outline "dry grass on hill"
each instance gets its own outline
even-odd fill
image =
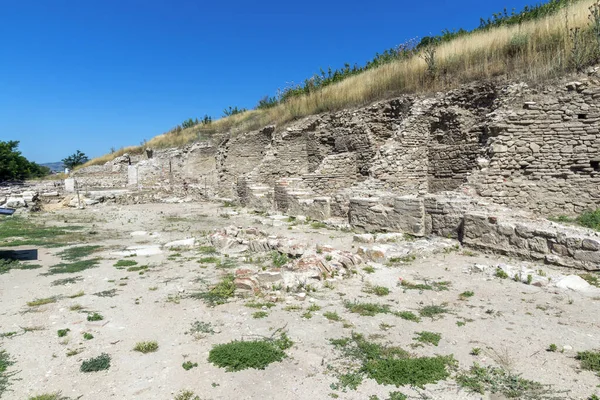
[[[424,58],[424,52],[405,60],[399,60],[348,78],[336,84],[326,87],[308,95],[293,98],[270,109],[248,111],[215,121],[208,125],[198,125],[177,133],[169,132],[156,136],[144,145],[153,148],[177,147],[207,137],[215,133],[248,131],[270,124],[282,124],[292,120],[314,114],[367,104],[377,100],[408,93],[423,93],[454,88],[463,83],[502,76],[511,79],[522,79],[533,82],[558,76],[577,67],[578,61],[590,62],[598,50],[598,43],[590,28],[590,6],[597,1],[582,0],[553,15],[518,25],[507,26],[471,33],[435,47],[435,62],[429,68]],[[126,152],[141,152],[142,146],[133,146],[89,161],[86,165],[102,164]],[[578,41],[573,40],[572,29],[583,27]]]

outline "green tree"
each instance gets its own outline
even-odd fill
[[[82,152],[78,150],[73,154],[66,158],[61,160],[65,166],[67,168],[72,169],[76,166],[83,164],[89,160],[87,156]]]
[[[41,166],[28,160],[17,150],[20,141],[0,141],[0,181],[21,180],[45,176],[50,173],[49,168]]]

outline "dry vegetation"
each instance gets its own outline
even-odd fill
[[[350,77],[336,84],[325,87],[307,95],[294,97],[272,108],[252,110],[217,120],[207,125],[197,125],[179,132],[169,132],[155,137],[141,146],[128,147],[89,161],[85,166],[102,164],[126,152],[132,153],[141,152],[143,147],[160,148],[181,146],[217,133],[251,130],[270,124],[283,124],[292,120],[317,113],[364,105],[377,100],[408,93],[422,93],[450,89],[466,82],[501,77],[509,79],[523,79],[533,82],[555,77],[598,60],[598,39],[593,29],[590,17],[590,7],[598,2],[590,0],[580,0],[550,16],[516,25],[503,26],[462,36],[435,47],[433,61],[426,62],[427,48],[407,59],[395,61]],[[573,33],[576,28],[581,28],[576,38]]]

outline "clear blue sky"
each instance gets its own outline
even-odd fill
[[[480,19],[505,8],[518,10],[531,2],[523,0],[431,0],[409,1],[390,0],[358,1],[345,0],[261,1],[232,1],[208,2],[185,0],[0,0],[0,140],[19,140],[21,150],[27,158],[40,163],[58,161],[80,149],[92,158],[107,153],[111,148],[137,144],[167,130],[189,117],[201,117],[206,113],[217,119],[228,105],[251,108],[266,94],[273,94],[289,82],[300,82],[326,66],[341,67],[345,62],[363,64],[375,54],[412,38],[436,34],[445,28],[475,28]]]

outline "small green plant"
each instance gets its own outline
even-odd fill
[[[502,269],[499,267],[496,268],[495,276],[502,279],[506,279],[509,277],[507,273]]]
[[[470,352],[470,355],[477,356],[481,353],[481,348],[475,347],[476,348],[472,348]]]
[[[374,294],[378,296],[385,296],[389,295],[390,291],[387,287],[381,286],[374,286],[368,285],[362,290],[365,292],[370,294]]]
[[[217,284],[212,288],[206,292],[193,293],[190,297],[203,300],[208,304],[212,306],[223,304],[230,298],[234,296],[235,288],[234,279],[234,275],[228,274]]]
[[[306,309],[310,312],[315,312],[321,310],[321,307],[318,305],[313,303]]]
[[[57,286],[61,285],[72,284],[83,280],[83,277],[79,276],[75,277],[67,278],[55,280],[51,282],[51,286]]]
[[[276,251],[271,252],[271,257],[273,266],[278,268],[281,267],[289,262],[289,258],[288,258],[287,254],[283,254]]]
[[[420,309],[419,313],[422,317],[426,317],[434,319],[435,318],[439,316],[449,312],[449,310],[444,306],[446,305],[428,305],[430,306],[425,306]]]
[[[82,349],[72,349],[67,351],[66,356],[69,357],[79,354],[84,350]]]
[[[100,292],[94,293],[95,296],[102,297],[113,297],[117,295],[117,289],[111,289],[109,290],[102,291]]]
[[[591,285],[596,287],[600,287],[600,275],[591,273],[587,273],[585,274],[581,274],[580,277],[585,280],[585,281]]]
[[[9,372],[8,369],[15,363],[12,359],[8,352],[4,350],[0,350],[0,398],[6,392],[11,384],[11,378],[18,372],[16,371]]]
[[[531,284],[533,280],[533,276],[530,274],[528,274],[526,279],[526,283],[529,285]]]
[[[249,341],[234,341],[229,343],[217,345],[210,350],[208,361],[231,372],[239,371],[250,368],[259,369],[265,369],[270,363],[281,361],[287,357],[284,351],[289,348],[293,344],[285,334],[282,334],[278,340],[268,339]]]
[[[114,267],[120,268],[121,267],[129,267],[134,266],[138,264],[136,261],[132,260],[118,260],[114,265]]]
[[[70,398],[63,396],[62,397],[62,392],[58,391],[60,392],[47,393],[30,397],[29,396],[28,400],[70,400]]]
[[[397,312],[393,314],[405,320],[416,322],[420,322],[421,320],[417,315],[410,311],[400,311],[402,312]]]
[[[245,303],[246,308],[247,307],[258,309],[266,308],[269,309],[273,307],[275,307],[276,304],[272,302],[260,302],[252,301]]]
[[[140,352],[144,354],[157,351],[159,347],[157,342],[155,341],[144,341],[136,343],[136,344],[133,349],[135,351]]]
[[[362,316],[374,316],[381,313],[390,313],[391,311],[388,305],[384,305],[372,303],[363,303],[355,301],[353,302],[346,301],[344,304],[345,306],[350,312],[359,314]]]
[[[190,329],[186,334],[188,333],[193,335],[198,334],[214,334],[215,332],[210,322],[194,321],[191,325]]]
[[[80,367],[80,371],[85,373],[90,372],[95,372],[103,370],[106,370],[110,368],[110,363],[111,359],[110,355],[103,352],[100,356],[83,361]]]
[[[67,297],[71,299],[81,297],[85,295],[85,292],[84,291],[80,291],[72,295],[71,295]]]
[[[190,361],[185,361],[182,365],[183,369],[186,370],[186,371],[198,366],[198,363],[194,363]]]
[[[445,291],[449,290],[450,282],[446,281],[442,281],[438,282],[433,281],[429,283],[419,284],[414,283],[406,280],[402,280],[398,285],[402,287],[403,289],[408,290],[418,290],[422,291],[426,290],[441,291]]]
[[[421,332],[417,332],[416,334],[417,336],[413,339],[417,341],[417,342],[431,344],[435,346],[438,346],[439,342],[441,339],[441,334],[427,331],[423,331]]]
[[[87,332],[83,334],[83,338],[86,340],[90,340],[94,338],[94,337],[91,333],[87,333]]]
[[[264,311],[258,311],[252,314],[252,315],[254,319],[258,319],[265,318],[269,315],[268,312]]]
[[[363,271],[367,272],[365,273],[371,274],[375,273],[375,268],[369,265],[364,267],[363,266]]]
[[[90,256],[92,254],[101,250],[103,246],[95,246],[92,245],[88,246],[82,246],[69,248],[62,251],[56,254],[64,260],[71,261]]]
[[[201,400],[199,396],[195,395],[194,391],[184,390],[180,392],[174,397],[174,400]]]
[[[577,352],[576,359],[580,361],[581,369],[586,370],[593,371],[600,374],[600,351],[586,351],[582,352]]]
[[[326,311],[328,312],[324,312],[323,315],[324,317],[331,321],[341,321],[341,317],[336,313],[338,312],[334,312]]]
[[[310,223],[311,228],[316,229],[318,229],[327,228],[327,224],[324,223],[320,221],[314,221]]]
[[[389,395],[388,399],[385,400],[406,400],[409,398],[404,394],[400,392],[396,391],[394,392],[390,392]]]
[[[57,331],[58,338],[59,337],[63,337],[67,336],[68,332],[70,332],[70,329],[68,328],[64,328],[66,329],[61,329]]]
[[[472,291],[465,291],[459,295],[459,297],[461,300],[465,300],[469,298],[474,296],[474,292]]]
[[[50,267],[47,273],[41,275],[50,275],[68,273],[75,273],[80,272],[87,269],[93,268],[98,266],[99,259],[88,259],[84,260],[75,261],[70,263],[60,263]]]
[[[90,314],[88,314],[87,319],[87,320],[91,322],[94,321],[99,321],[104,319],[104,317],[100,314],[96,312]]]
[[[556,352],[558,349],[557,345],[553,343],[549,345],[547,349],[548,352]]]

